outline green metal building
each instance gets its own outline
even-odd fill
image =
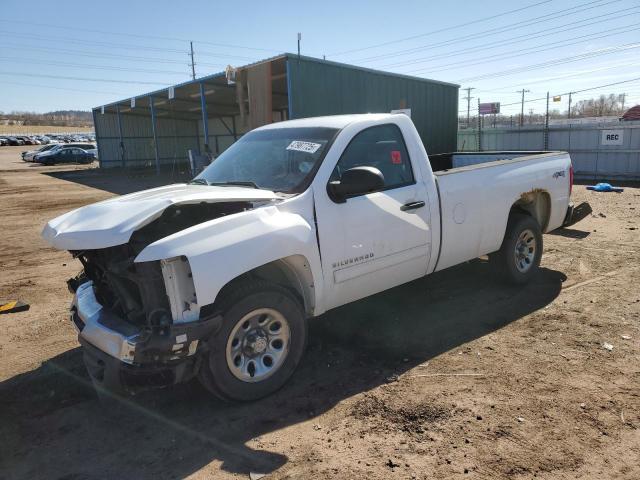
[[[456,148],[458,100],[458,85],[364,68],[292,54],[284,54],[266,60],[94,108],[93,113],[101,167],[150,167],[159,171],[186,162],[188,150],[216,155],[222,152],[246,132],[261,125],[283,120],[316,116],[356,113],[378,113],[408,109],[429,153],[453,152]]]

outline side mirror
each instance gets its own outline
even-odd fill
[[[332,200],[337,203],[344,203],[348,197],[370,193],[384,188],[384,176],[380,170],[374,167],[366,166],[360,166],[346,170],[338,181],[333,181],[328,184],[327,189],[327,193]]]

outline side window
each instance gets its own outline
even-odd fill
[[[385,189],[395,188],[414,183],[414,177],[405,143],[399,128],[393,124],[387,124],[366,129],[355,136],[346,148],[332,173],[330,181],[339,180],[343,172],[351,168],[359,166],[369,166],[374,167],[381,171],[385,180]]]

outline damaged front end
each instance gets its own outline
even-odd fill
[[[75,297],[71,307],[71,319],[78,331],[80,343],[84,346],[84,359],[92,379],[99,386],[113,391],[133,393],[142,389],[165,386],[188,380],[198,371],[200,355],[206,350],[206,339],[220,327],[222,318],[216,313],[213,305],[199,305],[187,257],[177,257],[158,261],[134,262],[139,253],[151,243],[197,224],[223,216],[241,212],[256,207],[252,202],[239,201],[220,203],[176,204],[169,207],[156,219],[133,233],[126,244],[97,249],[70,251],[84,266],[83,273],[67,282]]]

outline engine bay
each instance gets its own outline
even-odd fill
[[[214,219],[252,209],[256,206],[254,202],[234,202],[183,204],[176,204],[169,207],[157,218],[133,233],[128,243],[101,249],[70,251],[83,264],[84,270],[79,276],[69,281],[70,289],[86,280],[92,280],[96,297],[101,305],[128,322],[139,326],[158,327],[169,325],[173,322],[172,311],[166,289],[160,261],[134,263],[134,260],[143,249],[156,241],[188,228]]]

